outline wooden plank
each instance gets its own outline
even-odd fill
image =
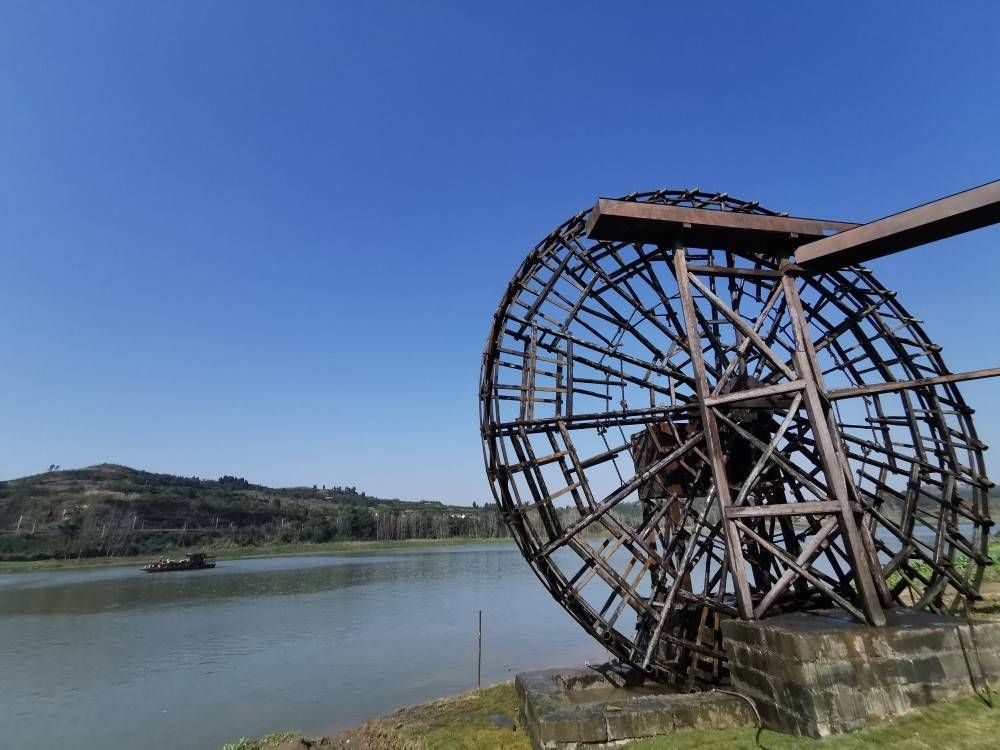
[[[779,404],[787,405],[791,403],[790,399],[777,400],[768,398],[802,390],[805,384],[804,379],[796,378],[788,382],[731,392],[717,396],[711,396],[705,399],[705,405],[712,407],[730,403],[738,403],[741,407],[745,405],[741,402],[749,402],[751,406],[745,408],[771,408]]]
[[[830,533],[839,526],[836,516],[825,519],[817,531],[801,551],[795,562],[800,569],[805,569],[810,567],[814,559],[818,555]],[[756,618],[761,618],[771,605],[780,597],[799,574],[794,568],[788,567],[780,578],[759,603],[754,613]]]
[[[910,209],[800,246],[795,252],[797,264],[812,270],[840,268],[866,261],[994,224],[1000,223],[1000,179],[975,188]]]
[[[854,228],[858,224],[817,219],[765,215],[600,198],[587,220],[586,231],[588,238],[600,240],[664,243],[678,242],[689,247],[701,247],[725,250],[775,252],[783,255],[799,246]]]
[[[1000,368],[986,369],[913,380],[896,381],[837,389],[828,392],[828,398],[835,400],[906,390],[910,389],[1000,376]]]
[[[769,540],[762,537],[751,528],[737,521],[736,523],[741,531],[756,541],[764,548],[769,551],[783,561],[787,567],[808,580],[822,593],[860,620],[866,620],[865,614],[859,611],[854,605],[828,586],[814,573],[807,567],[801,565],[785,551],[775,545]]]
[[[796,349],[794,359],[798,373],[806,382],[803,392],[804,402],[815,441],[816,450],[832,496],[841,503],[840,530],[853,571],[858,596],[868,624],[882,627],[886,620],[869,565],[847,486],[850,477],[844,473],[835,448],[835,423],[828,411],[830,404],[824,399],[825,388],[808,333],[808,323],[805,317],[795,280],[787,275],[782,282],[795,337]]]
[[[721,440],[715,414],[705,401],[710,394],[698,329],[698,318],[689,281],[685,248],[677,246],[674,253],[674,270],[678,284],[690,354],[704,432],[706,452],[712,473],[717,498],[722,512],[732,504],[730,488],[721,447]],[[741,619],[750,620],[753,616],[753,605],[740,538],[735,522],[727,520],[726,549],[730,568],[734,581],[737,606]]]
[[[759,352],[766,356],[775,366],[791,380],[796,379],[796,374],[770,347],[760,336],[757,331],[732,310],[695,276],[689,273],[688,277],[690,281],[715,308],[719,312],[728,320],[745,336],[750,339],[757,348]]]
[[[582,517],[567,528],[562,534],[555,537],[535,554],[536,558],[545,557],[569,542],[589,525],[597,521],[645,482],[666,466],[682,457],[703,438],[702,432],[697,432],[669,455],[660,459],[635,476],[609,495],[587,515]]]
[[[786,273],[790,272],[787,267],[785,271],[756,268],[751,268],[739,266],[691,265],[688,272],[701,276],[754,279],[766,279],[779,280]]]
[[[843,507],[840,501],[810,501],[808,502],[785,503],[769,505],[747,506],[735,506],[725,509],[726,518],[756,518],[765,517],[839,513]]]
[[[734,504],[736,506],[743,505],[749,493],[753,489],[781,441],[797,415],[802,399],[802,394],[796,394],[781,424],[769,442],[767,449],[762,452],[751,471],[743,482]]]
[[[673,604],[684,581],[688,578],[687,574],[692,564],[697,538],[704,525],[710,509],[710,505],[707,501],[696,523],[694,532],[685,551],[680,565],[676,572],[667,597],[664,602],[654,630],[649,640],[642,664],[643,670],[647,669],[659,644],[660,637],[667,620],[673,611]]]

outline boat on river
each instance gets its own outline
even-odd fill
[[[188,553],[185,558],[176,560],[162,557],[159,560],[151,562],[143,566],[142,570],[149,573],[204,569],[216,567],[215,559],[203,553]]]

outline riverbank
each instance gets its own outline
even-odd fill
[[[579,628],[567,627],[567,616],[553,602],[513,544],[428,546],[422,544],[389,550],[359,550],[356,544],[337,554],[307,554],[226,561],[216,570],[150,576],[132,567],[54,570],[0,576],[0,639],[4,652],[0,704],[9,717],[3,748],[63,747],[68,736],[79,749],[142,748],[151,737],[168,737],[177,748],[217,749],[240,736],[257,737],[290,728],[314,737],[358,725],[373,717],[465,691],[476,685],[478,612],[483,609],[483,685],[499,683],[524,670],[605,659],[601,645]]]
[[[231,545],[199,547],[197,551],[202,551],[221,560],[312,555],[326,555],[416,548],[421,549],[470,545],[495,544],[513,544],[511,538],[451,538],[447,539],[423,539],[392,541],[343,541],[320,543],[303,543],[250,546]],[[140,566],[162,555],[166,557],[182,557],[191,548],[180,547],[153,555],[60,559],[56,558],[24,562],[0,562],[0,573],[32,571],[54,569],[84,569],[94,567],[119,566]]]
[[[368,722],[355,729],[329,737],[309,739],[293,733],[283,733],[256,740],[243,739],[226,745],[223,750],[438,750],[479,750],[486,747],[504,750],[530,750],[530,741],[517,720],[517,698],[511,682],[402,710]],[[995,748],[1000,731],[1000,710],[992,710],[976,697],[939,704],[891,723],[859,732],[816,741],[765,731],[761,735],[761,746],[774,750],[790,750],[806,746],[822,750],[859,750],[872,747],[905,749],[928,748],[975,750]],[[755,729],[747,728],[728,730],[693,730],[636,742],[626,746],[631,750],[703,750],[707,748],[755,749]]]
[[[197,548],[221,560],[307,555],[322,555],[374,551],[389,551],[399,549],[444,547],[486,544],[514,544],[510,537],[474,538],[453,537],[446,539],[419,539],[395,541],[342,541],[319,543],[303,543],[244,546],[230,544]],[[155,555],[120,556],[64,559],[54,558],[32,561],[0,562],[0,573],[69,568],[74,569],[121,565],[140,566],[162,554],[166,557],[182,557],[191,548],[177,547]],[[996,562],[984,570],[984,581],[1000,581],[1000,540],[993,540],[987,552]]]

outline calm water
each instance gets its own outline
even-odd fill
[[[386,711],[476,687],[476,611],[484,609],[483,684],[511,679],[516,671],[602,660],[607,656],[549,597],[514,547],[505,545],[452,547],[343,555],[222,561],[215,570],[149,575],[127,567],[0,575],[0,736],[5,747],[114,748],[217,750],[228,740],[291,729],[314,735],[332,732]]]

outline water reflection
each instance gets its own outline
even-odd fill
[[[0,575],[0,734],[5,746],[97,748],[170,747],[217,750],[228,740],[295,728],[310,734],[321,734],[399,707],[470,689],[476,682],[476,611],[485,610],[483,678],[487,684],[511,678],[516,671],[602,660],[607,654],[551,599],[512,545],[490,545],[331,556],[224,561],[214,570],[150,575],[129,567]],[[603,602],[608,588],[596,577],[585,592],[591,601]],[[566,548],[556,556],[564,570],[576,570],[581,562]],[[630,609],[617,625],[624,632],[635,624]]]
[[[0,576],[0,735],[9,746],[66,746],[92,748],[167,746],[216,750],[227,740],[293,728],[316,734],[346,726],[378,713],[475,687],[475,612],[485,610],[483,674],[486,683],[509,679],[518,670],[600,660],[605,654],[548,596],[514,548],[505,545],[336,556],[224,561],[214,570],[149,575],[132,568],[51,571]]]
[[[214,570],[137,575],[134,569],[124,568],[71,578],[56,570],[43,579],[31,580],[36,574],[7,577],[16,579],[1,589],[0,615],[79,615],[100,613],[112,609],[147,609],[156,607],[199,606],[202,602],[247,597],[295,596],[408,577],[416,578],[439,575],[442,569],[438,557],[414,555],[400,558],[358,558],[342,559],[334,557],[292,558],[294,565],[263,566],[260,561],[221,561]],[[22,584],[17,578],[29,579]]]

